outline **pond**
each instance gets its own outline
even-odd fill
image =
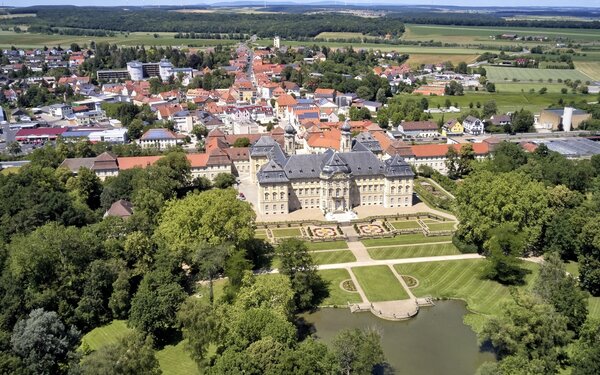
[[[393,369],[395,374],[428,375],[434,374],[457,375],[474,374],[479,366],[486,361],[494,361],[493,353],[480,350],[475,333],[462,320],[467,311],[462,301],[437,301],[436,306],[422,308],[416,317],[407,321],[395,322],[382,320],[367,312],[353,314],[347,309],[324,308],[314,313],[303,315],[307,322],[314,325],[317,337],[328,343],[339,330],[346,328],[376,328],[382,333],[382,344],[386,359]]]

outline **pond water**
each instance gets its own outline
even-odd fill
[[[376,328],[382,335],[382,344],[386,359],[396,374],[427,375],[443,374],[448,375],[463,375],[474,374],[479,366],[486,361],[494,361],[493,353],[480,350],[475,333],[462,320],[467,311],[462,301],[437,301],[436,306],[422,308],[416,317],[406,321],[396,322],[382,320],[367,312],[353,314],[347,309],[324,308],[314,313],[302,315],[307,322],[313,324],[318,338],[329,343],[338,331],[345,328]]]

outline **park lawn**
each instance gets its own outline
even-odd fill
[[[486,262],[482,258],[472,260],[462,260],[406,264],[399,264],[394,267],[399,274],[413,276],[419,280],[419,285],[411,291],[418,297],[431,296],[435,298],[455,298],[465,300],[472,311],[489,315],[498,313],[503,302],[511,300],[509,287],[493,281],[485,279],[482,276]],[[538,265],[530,262],[523,262],[522,266],[532,271],[526,278],[528,289],[531,285],[537,274]]]
[[[560,79],[564,80],[566,79],[586,81],[591,78],[577,70],[569,69],[547,69],[525,68],[509,67],[485,66],[488,79],[493,82],[508,82],[517,79],[518,81],[533,82],[539,82],[540,79],[545,82],[549,79],[555,80]]]
[[[339,240],[341,241],[321,242],[307,242],[306,244],[309,251],[322,250],[348,249],[348,244],[344,241]]]
[[[356,267],[351,269],[355,275],[366,296],[370,302],[388,301],[406,299],[409,297],[405,290],[389,268],[388,266],[380,266]]]
[[[338,251],[316,252],[310,253],[316,265],[317,264],[325,264],[342,263],[355,262],[356,258],[350,250],[342,250]]]
[[[189,352],[185,349],[186,341],[185,339],[174,345],[168,345],[156,352],[156,356],[163,374],[166,375],[176,375],[201,374],[195,362],[191,357]],[[214,353],[214,349],[212,349],[213,355]]]
[[[456,229],[454,228],[456,223],[454,222],[446,222],[442,223],[435,223],[427,224],[427,228],[428,227],[430,231],[441,231],[452,230]]]
[[[225,294],[225,288],[228,283],[228,279],[222,278],[224,279],[218,279],[213,281],[213,292],[214,300],[217,301]],[[210,290],[208,283],[203,283],[197,287],[196,295],[188,298],[198,298],[207,302],[209,302]]]
[[[443,244],[421,245],[413,245],[397,247],[375,248],[367,248],[370,257],[377,260],[390,259],[397,259],[406,258],[423,257],[449,255],[457,255],[462,253],[451,243],[441,243]]]
[[[359,303],[363,301],[357,292],[349,292],[344,290],[340,287],[340,283],[345,280],[352,279],[346,269],[335,269],[333,270],[321,270],[317,272],[321,275],[323,279],[329,283],[329,296],[322,303],[323,306],[330,306],[334,305],[341,306],[345,306],[348,302],[353,303]]]
[[[600,80],[600,61],[575,61],[575,65],[576,69],[589,77],[594,80]]]
[[[283,229],[271,229],[272,232],[274,237],[297,237],[301,236],[301,232],[299,228],[287,228]]]
[[[392,226],[396,229],[416,229],[421,228],[417,221],[409,220],[411,221],[406,220],[408,221],[399,221],[391,222]]]
[[[118,343],[117,342],[122,338],[134,330],[128,327],[126,320],[113,320],[111,323],[94,329],[83,336],[82,343],[85,342],[91,350],[96,350],[106,345]]]
[[[589,301],[589,305],[588,308],[589,312],[589,316],[593,317],[597,319],[600,319],[600,297],[590,297],[588,301]]]
[[[267,237],[267,233],[265,229],[259,229],[255,230],[255,238],[260,239],[266,239]]]
[[[409,244],[431,243],[451,241],[451,236],[437,236],[427,237],[420,233],[415,234],[411,234],[399,235],[395,237],[391,238],[369,239],[363,240],[362,243],[367,247],[375,247],[392,245]]]

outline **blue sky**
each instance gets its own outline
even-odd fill
[[[100,1],[96,0],[0,0],[6,6],[56,5],[66,4],[73,5],[115,6],[124,5],[187,5],[203,3],[203,0],[104,0]],[[347,0],[348,4],[362,3],[365,4],[371,3],[404,4],[437,5],[488,6],[540,6],[540,0],[439,0],[427,0],[423,1],[407,0],[377,0],[367,1]],[[597,0],[574,0],[567,3],[563,0],[546,0],[542,2],[544,6],[577,6],[600,7],[600,2]],[[211,3],[218,4],[218,1],[205,1]],[[303,1],[297,1],[299,4]]]

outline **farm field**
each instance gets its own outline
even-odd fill
[[[505,33],[511,33],[527,35],[542,35],[550,37],[567,37],[573,40],[592,42],[600,39],[600,31],[596,30],[567,29],[545,28],[507,27],[450,26],[436,25],[427,25],[405,24],[406,30],[402,39],[411,40],[434,40],[460,43],[487,42],[497,44],[518,44],[533,43],[538,44],[541,42],[506,41],[508,40],[493,40],[489,37]]]
[[[409,58],[406,63],[413,67],[418,67],[423,64],[435,64],[439,63],[450,62],[454,65],[456,65],[461,62],[472,63],[476,61],[478,54],[446,54],[442,55],[436,54],[427,54],[411,53]]]
[[[374,36],[365,35],[361,33],[357,32],[322,32],[316,36],[315,35],[315,39],[346,39],[359,38],[376,39],[376,37]]]
[[[119,34],[113,37],[77,36],[67,35],[27,33],[15,33],[11,31],[0,31],[0,47],[5,48],[12,46],[17,46],[21,48],[39,48],[45,46],[56,46],[60,45],[64,47],[68,46],[72,43],[85,44],[89,44],[92,40],[98,43],[102,42],[124,46],[144,45],[148,46],[152,45],[163,46],[213,46],[221,44],[233,44],[238,42],[234,40],[218,39],[176,39],[173,37],[175,33],[157,33],[160,38],[154,38],[153,33],[138,32],[130,33],[128,36],[124,34]]]
[[[312,253],[311,255],[316,265],[317,264],[323,264],[344,263],[353,262],[357,260],[350,250],[341,250],[339,251],[332,251]]]
[[[403,258],[426,257],[431,256],[454,255],[460,254],[457,248],[451,243],[441,243],[443,244],[425,245],[414,245],[394,247],[372,248],[367,249],[371,258],[378,260]]]
[[[524,68],[503,67],[491,66],[486,66],[487,76],[490,81],[497,82],[511,81],[515,79],[522,81],[536,82],[540,80],[546,81],[551,78],[552,80],[563,79],[580,80],[585,81],[590,79],[589,77],[577,70],[563,69],[546,69]]]
[[[330,306],[335,305],[342,306],[346,306],[348,302],[353,303],[357,303],[362,301],[358,293],[354,293],[343,290],[339,286],[342,281],[350,279],[350,276],[347,270],[343,269],[336,269],[332,270],[322,270],[317,272],[329,283],[330,296],[322,302],[324,306]]]
[[[576,69],[589,77],[594,80],[600,80],[600,57],[598,61],[575,61],[575,65]]]
[[[567,88],[564,84],[560,83],[522,83],[518,82],[514,83],[495,83],[496,88],[496,92],[515,92],[513,93],[522,92],[528,92],[533,88],[537,93],[541,88],[546,87],[548,93],[560,93],[562,88]]]
[[[469,310],[485,314],[496,314],[504,301],[510,300],[509,288],[493,281],[481,278],[486,261],[478,259],[474,260],[467,260],[406,264],[396,265],[395,269],[400,274],[413,276],[419,280],[419,285],[411,291],[418,297],[430,296],[437,298],[456,298],[466,300]],[[536,274],[538,264],[523,262],[522,266],[532,271],[527,277],[527,287],[531,286]]]
[[[370,266],[366,267],[356,267],[351,269],[365,293],[368,300],[372,302],[387,301],[406,299],[409,297],[405,290],[389,268],[388,266]]]

